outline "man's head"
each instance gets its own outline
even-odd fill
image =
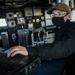
[[[59,10],[67,13],[68,15],[70,13],[70,9],[69,6],[63,3],[59,3],[57,4],[49,9],[48,9],[47,13],[49,14],[53,14],[51,13],[55,10]]]
[[[70,10],[69,6],[63,3],[59,3],[57,4],[49,9],[48,9],[47,13],[49,14],[53,14],[53,16],[52,21],[54,25],[59,25],[63,24],[64,25],[66,21],[70,19]]]
[[[47,13],[49,14],[53,14],[54,17],[64,17],[64,21],[65,21],[70,18],[70,10],[69,6],[63,3],[59,3],[57,4],[49,9],[48,9]]]

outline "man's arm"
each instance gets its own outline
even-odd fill
[[[64,40],[54,43],[53,47],[51,44],[50,44],[33,47],[30,47],[26,48],[22,46],[16,46],[11,48],[7,55],[9,58],[11,56],[12,57],[16,55],[17,54],[21,54],[26,56],[30,55],[40,57],[42,59],[47,59],[45,60],[51,59],[62,58],[66,57],[70,55],[74,52],[75,52],[75,36],[70,37],[72,36],[68,37],[68,39],[66,40]]]
[[[33,47],[29,48],[27,48],[28,50],[28,54],[31,55],[38,56],[42,59],[51,59],[62,58],[66,57],[70,55],[74,52],[75,52],[75,37],[70,37],[66,40],[63,40],[55,43],[53,47],[49,44],[48,45],[44,45],[35,47],[31,48]]]

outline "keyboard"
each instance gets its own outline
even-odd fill
[[[7,62],[0,62],[0,75],[14,75],[14,74],[19,68],[20,65],[15,64]],[[16,69],[17,67],[17,70]],[[15,70],[15,71],[14,72],[14,70]]]
[[[30,58],[28,55],[28,57],[18,54],[11,58],[8,58],[6,53],[0,53],[0,75],[23,75],[22,72],[23,74],[23,70],[24,71],[24,75],[27,75],[32,69],[40,65],[40,59],[39,58],[35,58],[30,56]]]
[[[7,58],[7,54],[5,53],[0,53],[0,58],[1,56],[0,63],[0,75],[14,75],[14,74],[17,70],[18,72],[20,68],[21,69],[24,65],[19,63],[18,65],[15,61],[13,63],[12,60],[13,62],[12,58]]]

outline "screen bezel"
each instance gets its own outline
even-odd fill
[[[5,18],[0,18],[0,29],[3,29],[8,28],[7,19]],[[1,20],[5,20],[3,21],[7,24],[4,25],[1,25]]]

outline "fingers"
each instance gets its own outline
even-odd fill
[[[16,55],[16,54],[20,54],[23,55],[28,56],[28,53],[25,47],[20,46],[16,46],[11,48],[10,49],[8,52],[7,57],[12,57]]]
[[[10,56],[12,57],[18,54],[21,54],[26,56],[25,52],[24,52],[20,50],[17,50],[13,52],[13,54],[12,52]]]
[[[11,55],[18,51],[20,50],[17,48],[13,48],[15,49],[10,49],[8,52],[7,57],[13,56]]]

